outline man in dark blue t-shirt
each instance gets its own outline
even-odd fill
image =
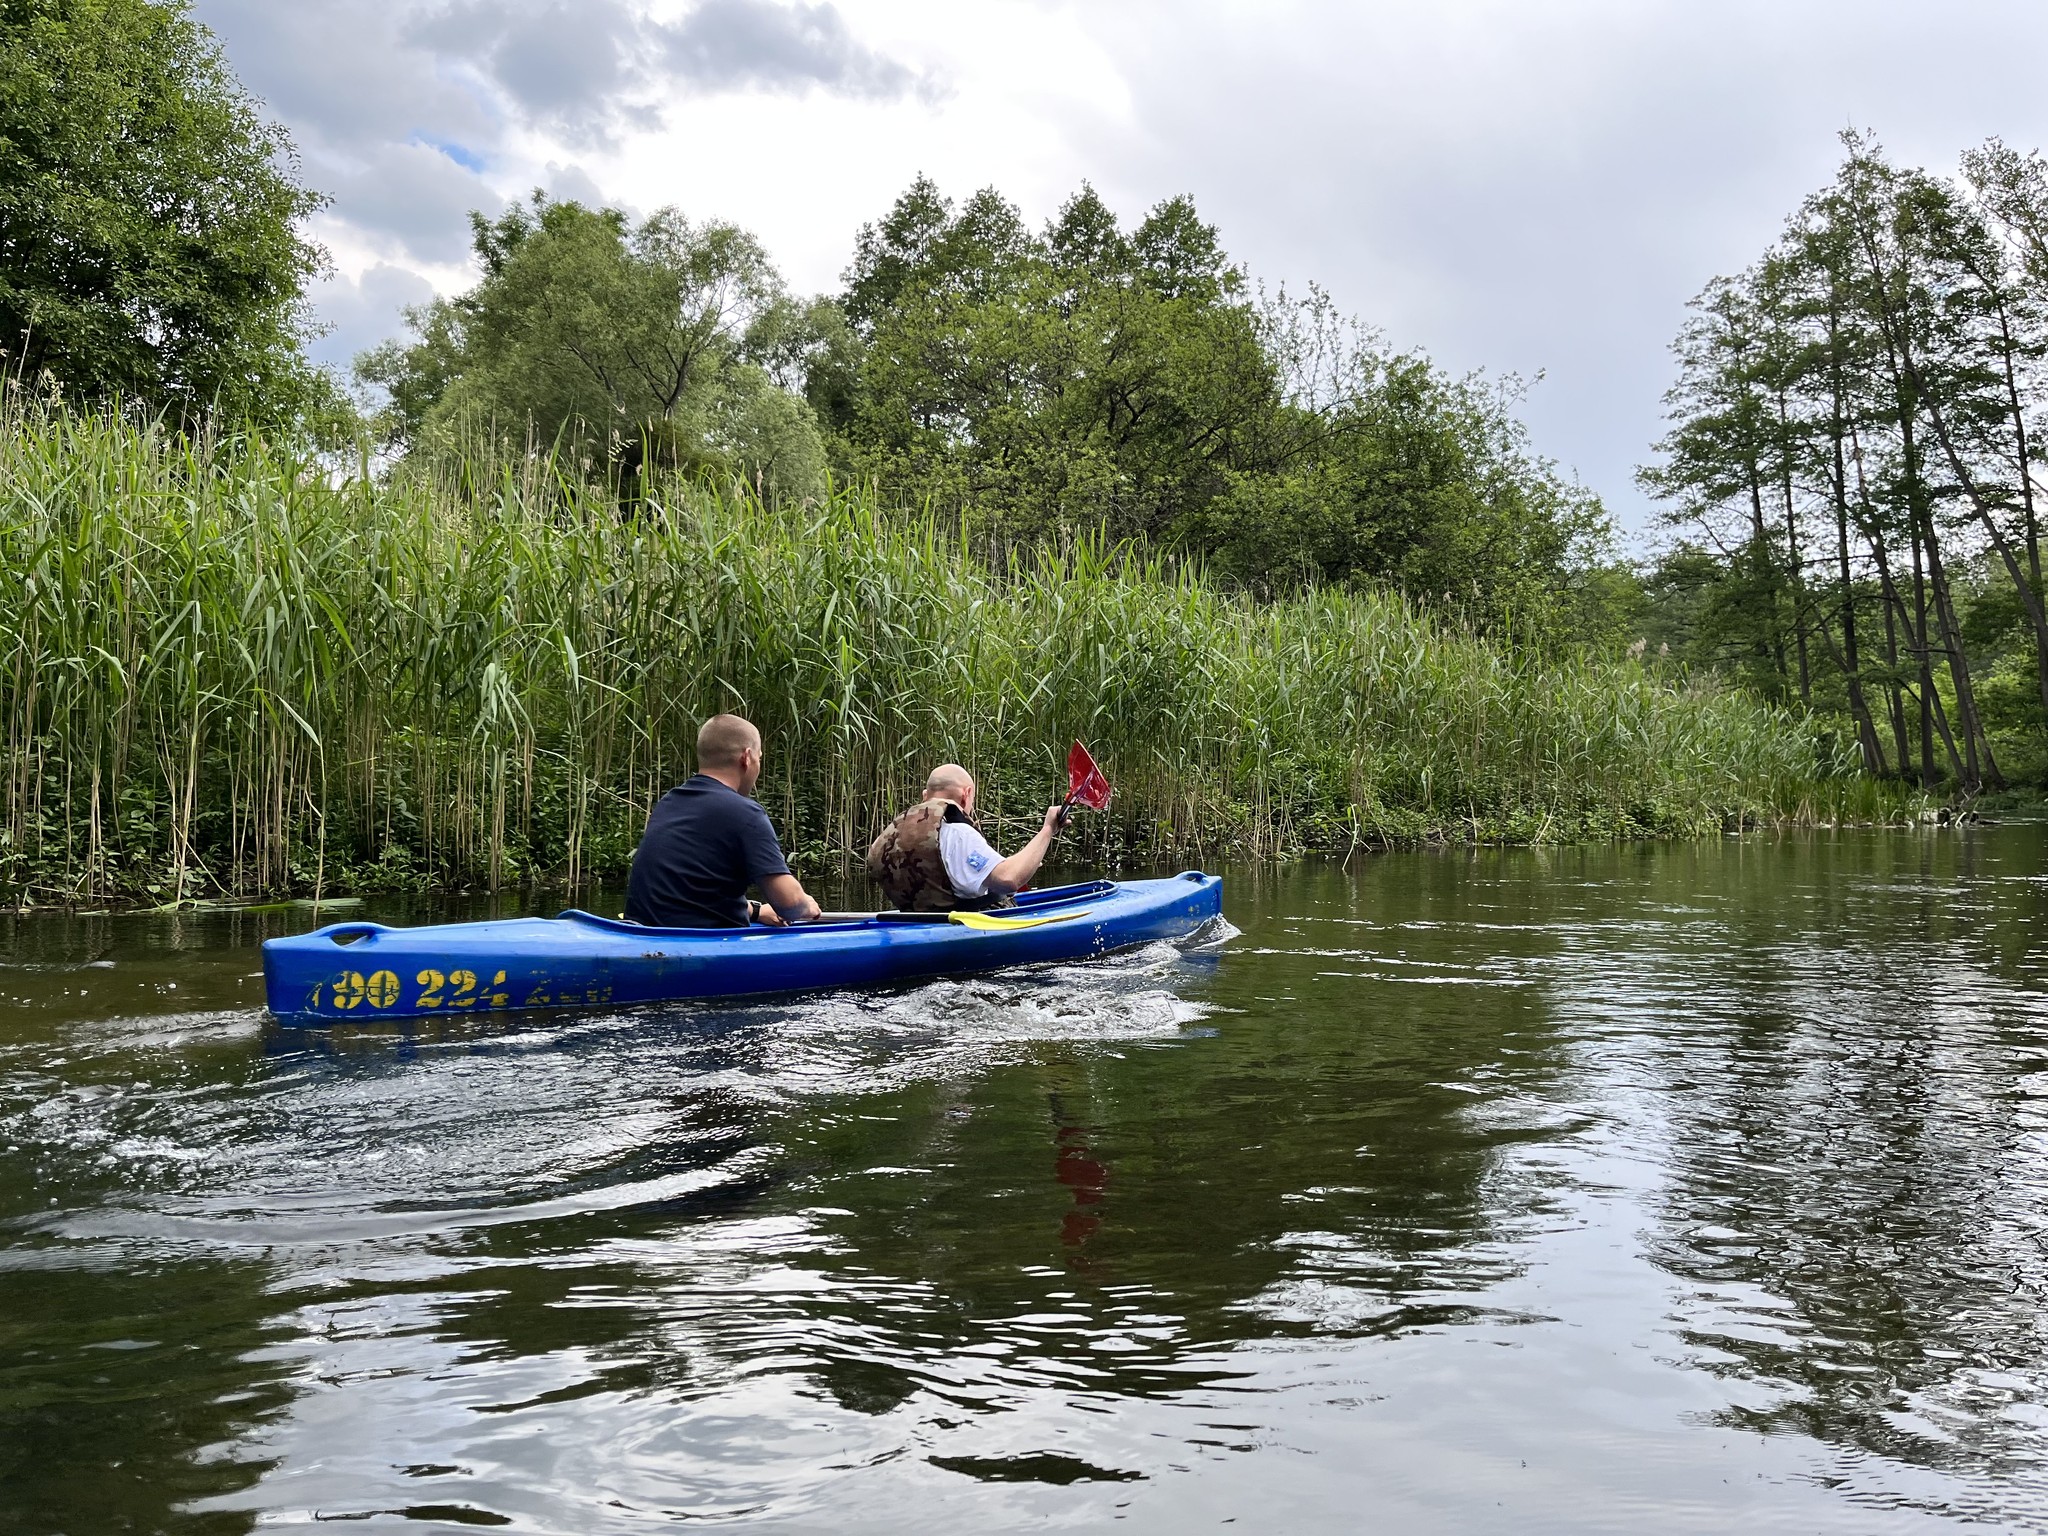
[[[653,810],[633,860],[625,916],[633,922],[662,927],[746,926],[754,920],[774,925],[816,919],[820,908],[790,873],[765,808],[750,797],[762,770],[762,740],[754,725],[730,713],[705,721],[697,740],[698,773],[666,794]],[[759,886],[766,903],[747,900],[748,886]]]

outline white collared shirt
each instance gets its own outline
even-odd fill
[[[940,829],[939,842],[942,860],[955,896],[964,899],[977,899],[985,895],[987,879],[1001,859],[1001,855],[986,841],[974,826],[963,821],[949,821]]]

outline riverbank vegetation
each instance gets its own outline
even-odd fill
[[[1693,666],[1721,669],[1764,697],[1838,715],[1853,732],[1868,771],[1965,794],[2048,780],[2048,590],[2042,572],[2042,418],[2048,390],[2048,160],[1992,142],[1966,154],[1953,178],[1895,166],[1868,137],[1851,134],[1837,179],[1801,205],[1778,242],[1749,270],[1706,289],[1676,347],[1681,366],[1661,461],[1643,474],[1682,536],[1648,575],[1650,636]]]
[[[770,740],[769,796],[792,843],[815,860],[857,850],[938,757],[975,767],[997,822],[1029,823],[1071,737],[1092,742],[1121,789],[1093,854],[1188,859],[1438,838],[1535,840],[1704,830],[1738,822],[1869,815],[1898,798],[1855,776],[1853,734],[1631,647],[1644,604],[1598,500],[1533,448],[1513,380],[1454,376],[1308,295],[1265,290],[1183,196],[1124,220],[1085,184],[1038,228],[993,188],[956,202],[923,177],[858,234],[839,290],[803,298],[744,229],[662,208],[647,216],[540,195],[472,218],[474,284],[410,313],[411,333],[359,359],[356,404],[307,362],[306,281],[325,261],[301,227],[320,199],[183,0],[31,0],[0,12],[0,376],[0,887],[35,900],[482,884],[620,873],[651,801],[685,772],[696,722],[720,708],[752,715]]]
[[[1183,562],[1097,539],[1013,549],[1000,567],[981,561],[947,520],[892,514],[858,491],[781,507],[684,479],[658,485],[625,517],[609,489],[559,463],[532,456],[346,475],[252,435],[216,440],[16,400],[0,419],[0,714],[6,754],[0,881],[35,900],[582,879],[622,871],[650,801],[684,772],[697,721],[718,708],[745,708],[770,743],[764,794],[795,847],[817,858],[859,848],[936,759],[959,758],[984,778],[996,824],[1029,822],[1053,794],[1066,741],[1088,738],[1118,784],[1115,809],[1084,832],[1101,854],[1194,860],[1429,838],[1530,840],[1708,831],[1735,820],[1869,816],[1871,785],[1798,718],[1713,684],[1671,684],[1630,659],[1512,648],[1447,626],[1388,591],[1320,589],[1273,601],[1222,588]]]

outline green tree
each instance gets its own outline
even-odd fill
[[[1097,194],[1085,187],[1040,236],[992,189],[978,193],[957,210],[921,178],[880,223],[863,229],[841,301],[850,343],[821,359],[811,378],[811,396],[836,430],[845,466],[905,499],[972,511],[1002,530],[1022,533],[1105,526],[1118,535],[1169,535],[1183,516],[1220,491],[1247,429],[1275,399],[1275,383],[1242,282],[1184,198],[1160,205],[1127,237]]]
[[[1314,292],[1298,304],[1279,300],[1264,307],[1263,333],[1280,379],[1280,401],[1266,417],[1253,466],[1204,510],[1189,540],[1248,584],[1285,585],[1291,579],[1377,579],[1459,612],[1484,628],[1510,627],[1527,637],[1614,640],[1631,600],[1623,592],[1633,584],[1610,559],[1611,527],[1598,500],[1534,452],[1515,410],[1522,397],[1518,381],[1451,377],[1422,355],[1391,353],[1372,332],[1337,318],[1326,297]]]
[[[0,0],[0,353],[10,369],[90,401],[133,399],[189,419],[215,412],[289,418],[327,401],[324,380],[303,361],[308,322],[302,288],[326,260],[298,226],[322,201],[299,184],[285,131],[265,121],[235,81],[215,41],[181,0]]]
[[[730,224],[691,222],[669,208],[633,226],[620,211],[551,201],[539,192],[494,220],[473,214],[474,248],[483,276],[470,292],[410,311],[413,340],[388,344],[358,359],[358,377],[388,392],[384,426],[392,441],[410,447],[439,434],[485,434],[573,446],[614,471],[631,474],[652,457],[671,467],[742,474],[783,495],[811,495],[821,489],[826,470],[822,442],[808,405],[777,381],[797,365],[808,323],[755,238]]]
[[[1640,473],[1643,487],[1668,504],[1667,521],[1696,528],[1722,554],[1726,567],[1712,583],[1702,581],[1699,550],[1682,544],[1656,584],[1664,591],[1701,590],[1700,630],[1719,661],[1732,662],[1752,687],[1779,699],[1789,691],[1786,596],[1788,562],[1770,518],[1770,489],[1787,452],[1772,398],[1787,347],[1783,317],[1759,268],[1735,280],[1717,279],[1699,298],[1673,349],[1679,361],[1679,378],[1665,398],[1675,426],[1661,443],[1663,463]]]

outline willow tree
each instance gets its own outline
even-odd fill
[[[594,209],[537,194],[494,219],[472,215],[473,248],[482,276],[469,291],[407,312],[414,338],[368,352],[357,363],[359,377],[386,390],[385,433],[400,447],[482,434],[563,447],[619,474],[634,475],[650,457],[672,467],[738,474],[786,496],[816,494],[825,479],[822,444],[809,406],[776,375],[804,321],[763,247],[745,230],[720,222],[695,223],[667,208],[636,224],[616,209]]]

